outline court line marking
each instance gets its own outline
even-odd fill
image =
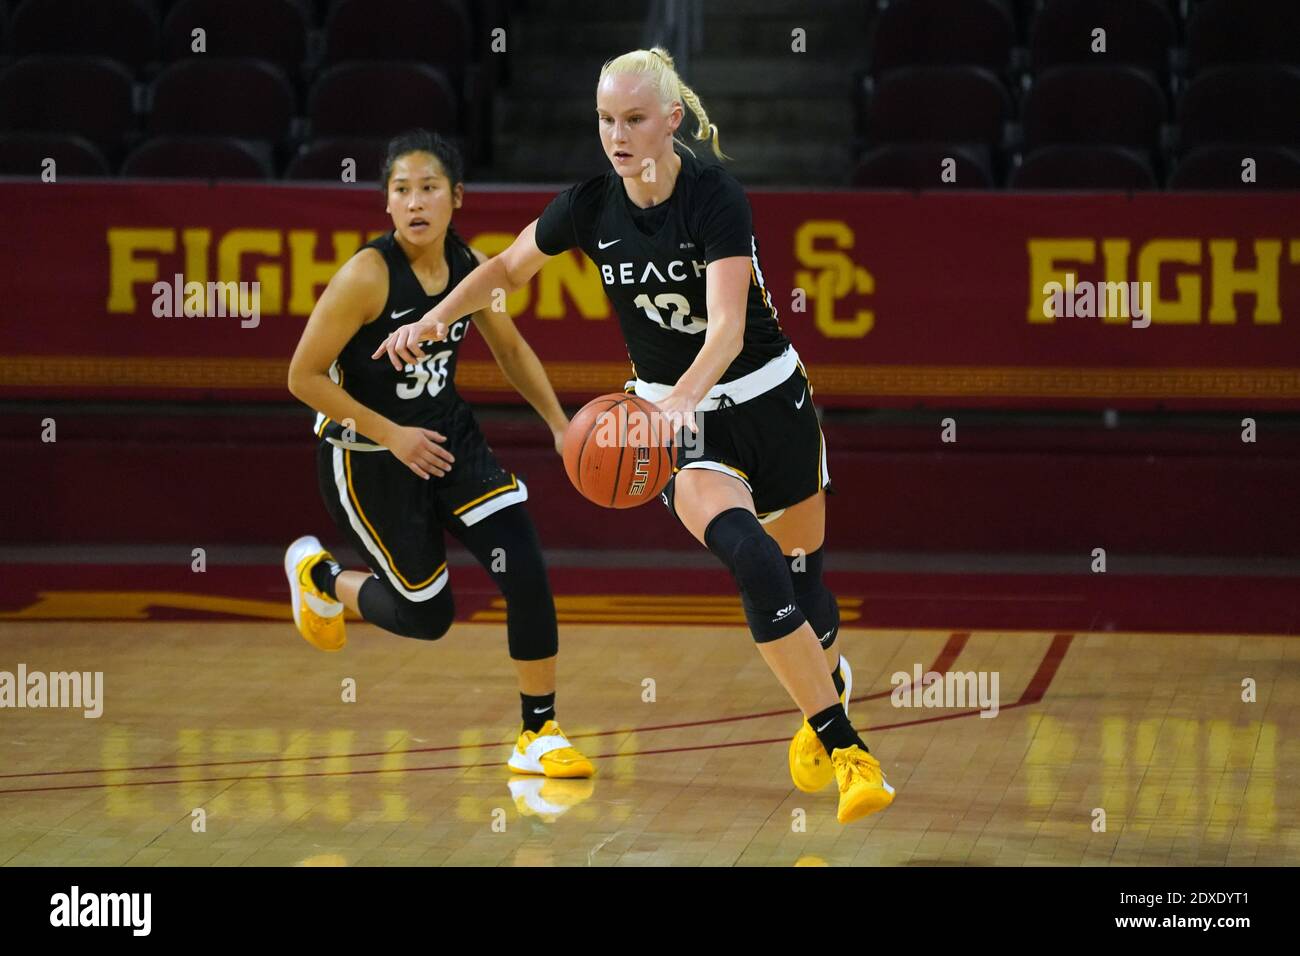
[[[135,787],[218,782],[237,782],[291,780],[318,777],[356,777],[368,775],[490,768],[507,766],[506,760],[493,762],[417,767],[329,771],[313,771],[290,774],[265,774],[203,778],[133,781],[6,789],[0,791],[0,795],[78,790],[100,790]],[[1005,711],[1037,703],[1042,700],[1069,648],[1075,634],[1056,633],[1019,700],[999,708]],[[590,759],[596,760],[754,746],[789,742],[787,735],[782,737],[611,753],[593,755]],[[882,731],[980,715],[980,709],[968,710],[871,727],[871,732]],[[479,744],[466,747],[428,748],[413,752],[454,749],[473,749],[501,744]],[[960,636],[963,648],[968,634],[952,634],[944,651]],[[635,731],[601,731],[586,736],[597,736]],[[237,763],[272,763],[284,757],[258,761],[241,761]],[[864,696],[863,700],[891,694],[887,691]],[[724,718],[720,722],[747,718]],[[122,771],[82,771],[102,773]],[[750,715],[750,719],[768,714]]]
[[[54,776],[151,771],[265,764],[333,759],[355,759],[369,757],[491,748],[510,745],[513,741],[503,740],[494,742],[437,746],[386,751],[372,751],[343,754],[298,755],[286,757],[251,758],[236,760],[144,765],[118,768],[100,768],[0,774],[0,780]],[[799,714],[798,707],[754,713],[626,729],[599,731],[568,735],[570,740],[612,735],[650,732],[720,724],[772,717]],[[971,632],[952,632],[928,671],[946,671],[955,661],[965,647]],[[850,704],[888,697],[893,691],[881,691],[852,698]]]

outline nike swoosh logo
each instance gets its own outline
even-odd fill
[[[816,728],[817,732],[824,732],[834,721],[833,717],[832,720],[828,721],[827,723],[820,727]]]
[[[621,239],[617,239],[608,242],[598,241],[598,248],[602,250],[617,243],[621,241]]]
[[[395,320],[400,318],[410,312],[415,311],[411,307],[410,309],[404,310],[400,312],[395,311],[391,313],[391,318]]]
[[[554,705],[543,708],[534,708],[534,714],[542,714],[552,710],[553,706]]]
[[[803,395],[802,395],[800,400],[794,404],[797,409],[801,408],[802,405],[807,396],[807,392],[806,389]]]

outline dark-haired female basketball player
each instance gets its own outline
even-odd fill
[[[340,650],[345,642],[343,605],[387,631],[416,639],[437,640],[450,628],[454,613],[443,540],[444,529],[459,539],[491,575],[507,600],[507,644],[518,673],[524,726],[508,765],[514,771],[554,777],[589,777],[593,766],[568,741],[554,720],[557,617],[536,532],[524,507],[527,486],[499,465],[454,382],[458,349],[472,322],[485,338],[506,377],[550,427],[559,451],[567,421],[541,364],[506,313],[475,309],[447,315],[449,330],[442,350],[393,368],[369,358],[403,316],[420,314],[445,301],[485,257],[465,244],[451,226],[452,213],[463,201],[462,164],[456,148],[437,136],[418,130],[390,142],[382,180],[394,231],[367,244],[333,276],[309,318],[289,368],[289,390],[317,412],[318,470],[321,493],[338,529],[370,566],[372,573],[342,570],[314,536],[302,537],[290,545],[285,558],[295,622],[305,640],[326,651]]]
[[[851,674],[835,647],[839,618],[836,600],[823,584],[824,489],[829,483],[823,439],[802,364],[780,327],[761,272],[747,197],[736,180],[719,166],[703,167],[687,148],[675,149],[674,137],[688,105],[698,122],[697,140],[710,140],[718,157],[717,134],[696,94],[681,81],[666,50],[633,50],[604,64],[595,97],[602,143],[613,169],[560,193],[508,249],[476,269],[449,297],[418,321],[397,330],[373,353],[397,364],[421,360],[420,341],[444,341],[455,316],[485,306],[494,288],[518,289],[540,270],[547,258],[578,246],[596,263],[617,314],[632,361],[635,393],[694,430],[697,411],[704,454],[689,458],[679,446],[674,478],[663,496],[666,505],[733,573],[758,650],[806,717],[791,743],[788,762],[796,786],[809,792],[839,780],[838,820],[847,822],[890,805],[894,791],[846,716]]]

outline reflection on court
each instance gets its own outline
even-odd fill
[[[789,783],[785,750],[798,718],[739,627],[572,623],[563,627],[558,716],[569,737],[596,762],[598,776],[589,782],[512,776],[504,766],[518,726],[518,698],[499,623],[466,623],[436,645],[404,641],[355,623],[350,647],[340,655],[317,654],[282,623],[162,622],[0,623],[5,668],[104,670],[104,715],[97,720],[58,710],[0,710],[0,864],[561,865],[1293,864],[1300,862],[1300,796],[1283,778],[1299,757],[1297,640],[1285,637],[843,630],[844,649],[855,667],[854,717],[900,794],[890,810],[845,828],[834,822],[835,789],[804,795]],[[991,720],[970,709],[897,708],[890,703],[891,674],[917,668],[998,672],[1002,707]],[[347,704],[339,688],[355,680],[356,702]],[[1257,699],[1243,700],[1246,678],[1257,686]],[[642,694],[646,678],[654,679],[653,701]]]

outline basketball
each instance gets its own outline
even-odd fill
[[[589,401],[572,419],[565,434],[563,456],[567,474],[576,489],[591,502],[607,508],[622,509],[636,507],[657,497],[671,478],[673,461],[671,435],[653,403],[631,394],[610,393]]]

